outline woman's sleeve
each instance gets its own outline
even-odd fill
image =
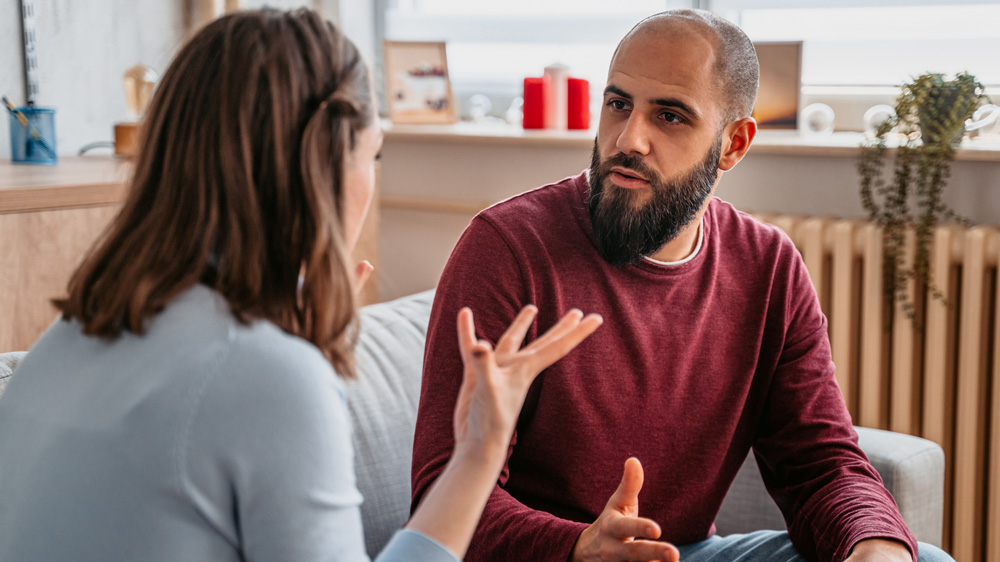
[[[439,562],[459,562],[458,558],[435,540],[422,533],[404,528],[396,533],[374,562],[410,562],[414,561]]]

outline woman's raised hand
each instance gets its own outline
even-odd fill
[[[536,306],[528,305],[522,309],[498,342],[495,350],[485,340],[477,340],[472,311],[465,307],[458,314],[458,332],[460,352],[465,366],[463,379],[456,406],[454,422],[457,455],[499,455],[504,458],[519,414],[529,387],[540,372],[566,355],[600,326],[604,320],[597,314],[584,315],[577,309],[571,310],[546,332],[522,349],[525,336],[537,313]]]
[[[463,557],[503,465],[515,424],[529,387],[540,372],[567,354],[601,325],[603,319],[595,314],[585,316],[578,310],[570,311],[544,334],[522,349],[525,336],[537,313],[537,308],[530,305],[522,309],[493,349],[487,341],[477,340],[471,309],[463,308],[458,315],[458,337],[464,372],[454,414],[455,449],[447,464],[412,516],[406,527],[424,533],[448,548],[458,559]]]

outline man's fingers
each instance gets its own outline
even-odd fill
[[[650,519],[631,516],[619,516],[608,519],[605,523],[603,530],[609,535],[618,539],[625,540],[636,538],[656,539],[660,537],[661,530],[658,524],[654,521]]]
[[[643,472],[641,464],[637,458],[631,457],[625,462],[622,480],[618,488],[608,501],[607,508],[611,509],[628,516],[635,516],[638,512],[638,496],[643,483]]]
[[[514,320],[499,340],[496,349],[496,353],[501,354],[508,354],[515,353],[520,349],[529,328],[537,315],[538,309],[533,305],[524,306]]]
[[[537,340],[531,344],[528,349],[532,349],[534,353],[532,360],[532,371],[540,371],[548,367],[566,355],[603,324],[603,318],[598,314],[589,314],[574,325],[563,330],[557,335],[550,337],[545,341]],[[551,331],[555,331],[555,326]]]
[[[656,541],[640,540],[623,543],[623,559],[634,561],[647,561],[678,562],[679,558],[679,552],[676,547],[669,543]]]

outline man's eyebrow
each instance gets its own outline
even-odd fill
[[[688,114],[694,119],[700,119],[700,115],[691,106],[676,98],[657,98],[650,101],[654,105],[677,108]],[[609,84],[604,91],[604,95],[613,94],[632,101],[632,96],[619,88]]]
[[[700,119],[700,115],[692,108],[679,99],[673,98],[660,98],[651,100],[651,104],[667,107],[672,107],[677,108],[688,114],[693,119]]]
[[[612,85],[608,85],[604,91],[604,95],[606,96],[610,93],[624,98],[632,101],[632,96],[619,88]]]

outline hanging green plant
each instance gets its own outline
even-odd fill
[[[923,325],[913,296],[904,291],[906,282],[914,278],[933,298],[945,299],[932,282],[930,275],[930,248],[934,227],[941,221],[951,220],[967,223],[944,203],[943,196],[956,150],[962,140],[966,121],[986,98],[983,87],[972,74],[962,73],[947,81],[942,74],[926,73],[903,86],[895,102],[896,116],[879,124],[873,137],[862,142],[859,163],[861,201],[870,218],[882,228],[884,239],[884,288],[891,302],[896,302],[919,329]],[[891,179],[887,180],[883,172],[888,141],[893,130],[899,140]],[[904,244],[907,231],[912,229],[916,242],[912,265],[908,267]]]

